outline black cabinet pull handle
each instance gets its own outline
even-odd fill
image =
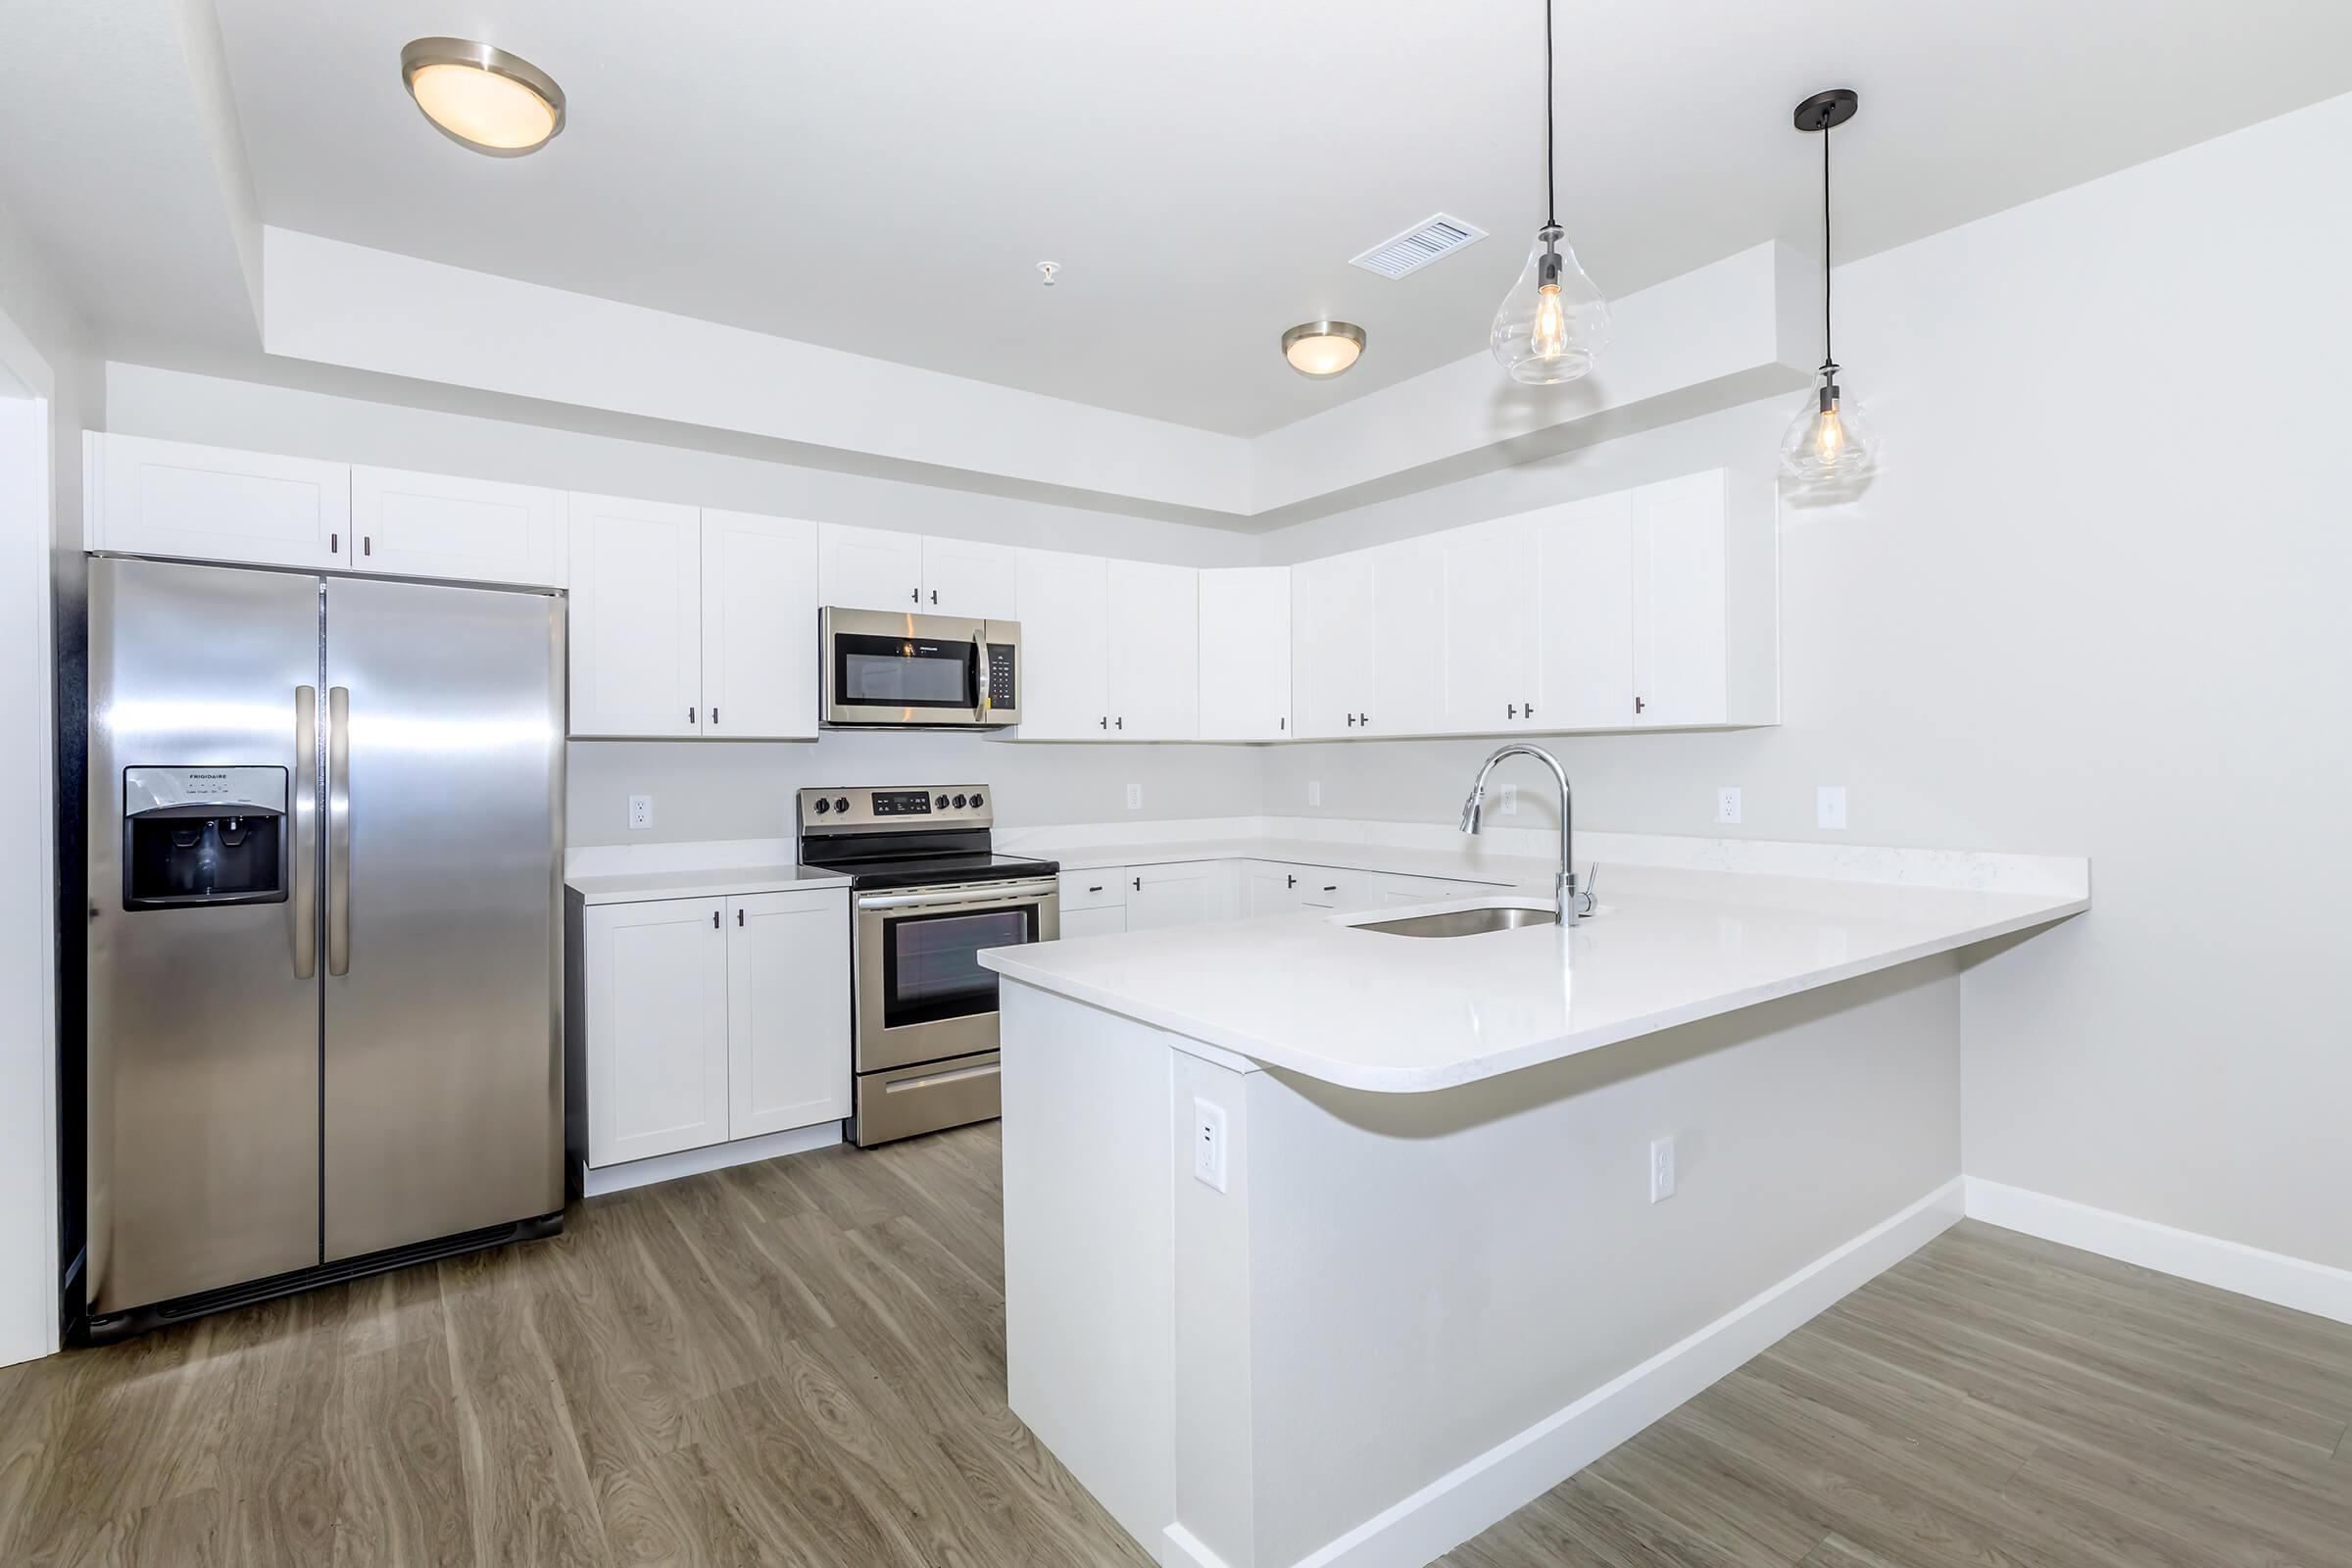
[[[930,591],[930,602],[935,606],[938,602],[938,595],[936,589]]]
[[[714,706],[710,710],[710,716],[711,722],[714,727],[718,724],[719,718],[719,710]]]
[[[910,592],[910,599],[919,605],[921,601],[921,589],[918,587]]]
[[[1123,730],[1124,721],[1122,714],[1116,718],[1114,727]]]
[[[715,908],[712,912],[712,921],[713,929],[719,929],[721,921],[720,912]]]
[[[1506,705],[1506,717],[1514,719],[1518,717],[1518,712],[1516,705]]]
[[[1286,888],[1295,888],[1298,880],[1295,875],[1286,875]]]
[[[695,722],[696,714],[696,710],[691,706],[687,710],[689,723]]]
[[[1108,720],[1107,716],[1099,717],[1099,727],[1108,730]]]
[[[1091,893],[1099,893],[1104,890],[1104,885],[1091,885],[1088,890]]]
[[[364,556],[371,556],[372,551],[371,546],[371,536],[363,535]]]
[[[330,554],[339,554],[340,546],[340,539],[339,532],[330,532]]]
[[[1140,892],[1141,888],[1141,884],[1140,875],[1133,880],[1133,887],[1134,891]]]
[[[1645,708],[1645,700],[1638,696],[1636,700],[1635,708],[1638,714],[1643,711]]]

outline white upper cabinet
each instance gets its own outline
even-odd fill
[[[706,509],[701,513],[701,732],[723,738],[815,738],[818,727],[817,527],[808,522]]]
[[[1536,515],[1539,683],[1544,707],[1536,725],[1547,729],[1622,728],[1634,722],[1633,555],[1633,495],[1625,491],[1551,508]]]
[[[851,1112],[850,926],[843,893],[831,889],[740,895],[728,901],[724,927],[727,949],[728,1137],[738,1140],[844,1118]]]
[[[700,734],[703,724],[701,698],[701,514],[695,507],[576,494],[568,496],[570,733],[577,736],[676,736]]]
[[[916,534],[826,523],[818,527],[820,600],[823,606],[873,610],[918,612],[929,608],[923,603],[924,537]]]
[[[1292,586],[1288,567],[1202,569],[1199,574],[1199,630],[1200,736],[1203,740],[1248,741],[1289,739],[1292,685]]]
[[[540,586],[564,586],[564,493],[544,488],[402,470],[356,466],[351,469],[350,527],[358,548],[348,564],[366,572]]]
[[[351,564],[351,467],[344,464],[233,451],[132,436],[85,433],[91,490],[87,505],[87,549],[115,552],[327,569]]]
[[[1719,469],[1643,486],[1632,493],[1632,665],[1636,725],[1678,726],[1773,723],[1779,721],[1776,501],[1770,484]]]
[[[1185,740],[1199,737],[1199,573],[1196,569],[1128,561],[1107,563],[1108,706],[1112,738],[1134,740]]]
[[[1445,565],[1441,546],[1425,537],[1372,549],[1372,687],[1361,707],[1355,733],[1396,736],[1428,734],[1444,730],[1447,661]]]
[[[1527,518],[1513,517],[1447,532],[1443,540],[1445,695],[1443,728],[1454,732],[1485,733],[1535,726],[1540,691],[1538,583],[1539,531]]]
[[[926,535],[922,541],[923,612],[976,619],[1013,620],[1018,618],[1017,554],[1011,547]]]
[[[1326,738],[1359,734],[1373,702],[1374,610],[1372,552],[1352,552],[1298,564],[1292,568],[1293,684],[1294,730],[1305,738]]]
[[[1104,739],[1109,735],[1107,562],[1098,557],[1025,549],[1016,552],[1017,593],[1022,630],[1017,672],[1021,710],[1020,736],[1032,740]]]

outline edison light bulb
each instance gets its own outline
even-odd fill
[[[1555,384],[1576,379],[1591,370],[1596,351],[1607,342],[1610,322],[1607,305],[1579,265],[1556,225],[1546,225],[1538,235],[1524,271],[1495,314],[1491,339],[1494,355],[1515,380],[1528,384]]]
[[[1785,435],[1781,449],[1781,466],[1787,477],[1810,485],[1857,479],[1871,471],[1876,457],[1872,438],[1859,410],[1845,404],[1834,380],[1826,380],[1823,386],[1806,399]]]

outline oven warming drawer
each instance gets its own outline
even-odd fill
[[[909,1136],[999,1117],[1001,1110],[1000,1054],[991,1052],[922,1065],[861,1074],[857,1079],[853,1133],[855,1144],[863,1149]]]

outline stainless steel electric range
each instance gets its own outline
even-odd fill
[[[997,1116],[1000,1112],[998,977],[977,961],[982,950],[1058,937],[1057,862],[996,853],[986,786],[802,789],[795,803],[801,863],[846,875],[851,879],[855,1090],[851,1136],[859,1148]]]

